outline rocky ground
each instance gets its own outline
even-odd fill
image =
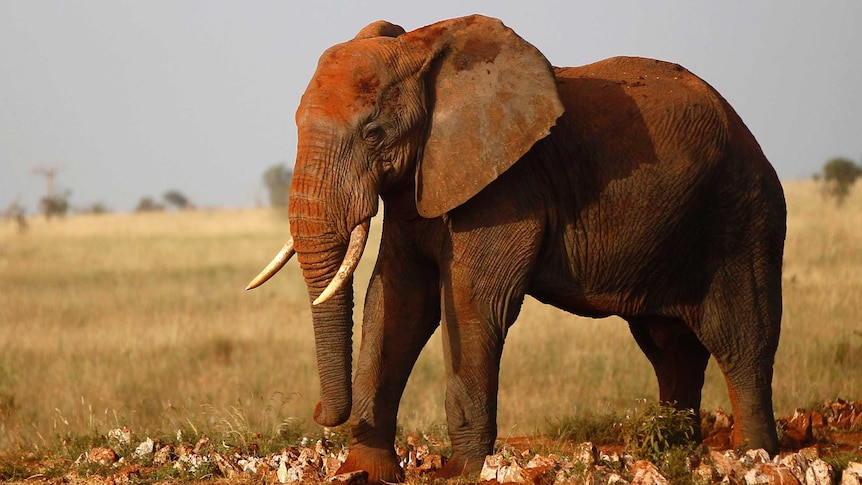
[[[808,411],[802,409],[777,421],[781,439],[782,453],[772,458],[762,450],[739,452],[730,449],[731,417],[721,410],[701,416],[705,447],[684,457],[674,475],[668,472],[669,463],[654,463],[634,457],[620,444],[573,443],[562,446],[557,442],[555,452],[546,454],[533,451],[548,449],[542,437],[514,438],[500,443],[500,452],[487,458],[477,483],[554,484],[662,485],[673,483],[779,484],[806,485],[862,485],[862,402],[836,401]],[[193,445],[163,444],[148,438],[135,444],[130,429],[112,429],[107,440],[117,446],[93,448],[80,456],[63,476],[50,476],[41,472],[51,465],[44,463],[21,463],[28,471],[26,482],[58,483],[145,483],[175,481],[205,481],[211,484],[240,483],[315,483],[364,484],[367,476],[364,472],[341,475],[335,473],[348,451],[324,440],[303,443],[274,454],[261,455],[254,444],[241,448],[228,449],[223,443],[212,443],[205,436]],[[432,482],[433,473],[443,465],[445,458],[433,451],[426,438],[408,437],[405,446],[396,448],[410,483]],[[135,450],[122,457],[115,449]]]

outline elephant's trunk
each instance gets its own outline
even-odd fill
[[[352,404],[351,382],[352,368],[352,319],[353,297],[352,286],[348,285],[325,303],[311,307],[314,327],[317,361],[320,383],[320,400],[314,410],[314,420],[321,425],[331,427],[339,425],[348,420]],[[310,291],[311,298],[316,298],[315,293]]]
[[[348,249],[343,221],[332,219],[342,212],[329,189],[334,186],[314,170],[322,165],[315,159],[299,158],[291,187],[290,202],[290,220],[295,250],[306,282],[310,301],[315,301],[326,291],[330,294],[327,300],[311,306],[315,337],[318,370],[320,381],[320,401],[314,409],[314,421],[325,426],[336,426],[345,422],[349,417],[352,403],[351,386],[352,364],[353,290],[351,273],[342,276],[342,285],[332,290],[325,289],[337,276]]]

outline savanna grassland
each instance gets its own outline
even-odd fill
[[[34,217],[27,232],[19,233],[13,222],[0,222],[0,450],[49,448],[57,437],[104,432],[125,425],[141,436],[171,433],[178,429],[218,433],[244,432],[272,434],[289,427],[320,433],[310,416],[318,395],[314,346],[307,296],[297,263],[288,264],[272,281],[252,292],[242,289],[281,246],[288,234],[286,217],[265,208],[135,214],[79,215],[49,222]],[[784,278],[784,319],[774,381],[776,415],[836,397],[862,399],[862,194],[857,190],[841,208],[822,198],[816,182],[786,183],[789,216]],[[657,399],[657,386],[650,365],[638,349],[622,319],[581,319],[528,299],[506,343],[502,366],[499,412],[500,435],[540,433],[562,417],[631,407],[639,398]],[[428,429],[444,423],[444,383],[440,337],[433,337],[417,364],[402,402],[400,422],[405,429]],[[371,241],[356,276],[356,331],[381,224],[375,219]],[[711,362],[704,392],[704,409],[729,408],[724,380]]]

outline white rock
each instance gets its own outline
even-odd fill
[[[172,460],[173,446],[171,445],[165,445],[155,452],[153,459],[153,463],[157,465],[164,465],[168,463]]]
[[[669,480],[663,476],[656,466],[648,461],[640,460],[635,462],[632,469],[633,477],[630,485],[671,485]]]
[[[287,474],[287,467],[285,461],[281,461],[278,467],[276,474],[278,481],[283,484],[287,483],[288,479]]]
[[[505,465],[500,468],[497,475],[497,481],[500,483],[526,483],[527,479],[521,466],[516,461],[512,461],[507,465]]]
[[[181,471],[186,470],[190,473],[195,473],[202,464],[209,462],[209,458],[206,456],[202,456],[192,452],[188,452],[179,456],[179,457],[175,462],[173,466],[176,469]]]
[[[627,481],[621,476],[615,473],[611,473],[608,477],[607,485],[629,485],[629,482]]]
[[[118,428],[108,431],[107,436],[109,440],[118,443],[116,444],[127,445],[131,443],[132,436],[131,429],[124,427],[122,428]]]
[[[696,482],[707,484],[720,481],[721,477],[714,467],[707,463],[701,463],[696,469],[692,471],[693,476]]]
[[[242,472],[247,472],[253,474],[257,474],[257,469],[259,464],[257,459],[253,458],[252,456],[247,459],[238,460],[238,464],[242,467]]]
[[[792,453],[780,459],[780,464],[789,468],[796,479],[801,483],[805,483],[805,476],[809,466],[809,460],[805,455],[798,453]]]
[[[828,463],[820,459],[816,459],[811,461],[805,476],[805,485],[832,485],[833,481],[833,469]]]
[[[482,471],[480,473],[480,481],[488,481],[495,480],[499,483],[527,483],[529,479],[528,475],[525,471],[516,461],[507,459],[499,454],[487,456],[483,465]]]
[[[286,471],[286,481],[282,483],[301,483],[305,477],[302,467],[290,466]]]
[[[793,474],[789,468],[783,465],[771,463],[767,463],[757,464],[754,468],[745,473],[744,480],[747,485],[799,485],[799,481]]]
[[[501,456],[496,454],[486,456],[479,478],[479,481],[486,481],[497,480],[497,476],[499,469],[503,466],[504,458]]]
[[[710,451],[710,458],[714,466],[717,473],[723,480],[727,480],[731,482],[741,481],[747,471],[734,452],[730,451],[723,453],[716,451]]]
[[[769,479],[767,475],[763,471],[761,467],[756,467],[745,472],[744,479],[746,485],[766,485],[769,483]]]
[[[850,462],[843,472],[841,481],[839,485],[862,485],[862,463],[854,462]]]
[[[763,449],[756,449],[752,450],[747,450],[745,453],[745,457],[753,464],[763,463],[767,463],[771,461],[768,453]]]
[[[557,468],[559,461],[559,457],[551,456],[545,456],[537,454],[524,466],[528,469],[542,467]]]
[[[133,453],[135,457],[140,458],[144,457],[153,453],[155,448],[155,444],[153,440],[148,437],[147,439],[139,444]]]
[[[320,468],[323,464],[321,455],[317,451],[310,448],[302,448],[299,457],[297,458],[297,462],[299,466],[311,466],[315,467]]]
[[[595,464],[598,456],[598,451],[596,446],[590,442],[584,442],[580,444],[575,452],[574,457],[575,461],[589,467]]]
[[[324,465],[322,469],[327,479],[335,475],[337,471],[343,463],[345,461],[344,457],[340,457],[335,455],[329,455],[323,459]]]

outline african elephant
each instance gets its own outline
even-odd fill
[[[325,51],[297,110],[298,148],[289,206],[291,241],[250,286],[266,280],[296,253],[311,300],[321,393],[313,418],[326,427],[350,421],[350,453],[341,470],[366,469],[372,481],[404,479],[393,449],[399,401],[419,352],[442,321],[447,381],[445,407],[453,453],[440,476],[479,470],[495,439],[499,365],[506,332],[518,316],[525,294],[575,314],[596,317],[621,315],[656,371],[662,401],[698,411],[707,360],[714,355],[726,379],[735,419],[734,444],[777,452],[778,444],[773,418],[771,381],[782,312],[781,273],[786,214],[783,192],[776,174],[740,117],[712,87],[679,65],[643,58],[617,57],[580,67],[553,69],[539,51],[497,20],[477,15],[444,21],[410,32],[383,20],[367,26],[353,39]],[[370,218],[377,213],[379,197],[384,207],[382,242],[367,292],[358,362],[351,388],[352,273],[364,247]]]

